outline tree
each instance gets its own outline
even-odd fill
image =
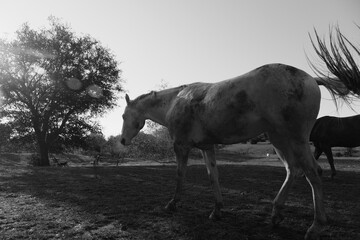
[[[10,140],[10,137],[12,132],[11,128],[9,124],[0,123],[0,151],[3,146],[8,144]]]
[[[338,25],[330,29],[329,39],[328,43],[325,39],[320,38],[315,28],[315,35],[315,40],[310,36],[311,43],[317,55],[328,70],[324,71],[323,65],[319,65],[312,62],[308,59],[310,65],[319,77],[326,78],[336,77],[342,80],[341,83],[345,85],[340,91],[329,89],[329,90],[335,100],[335,95],[339,95],[345,99],[349,93],[358,97],[360,96],[360,70],[358,65],[359,59],[355,59],[356,56],[360,58],[360,48],[356,46],[348,40],[341,31]],[[340,84],[336,79],[331,82],[336,85]],[[360,30],[360,26],[356,27]]]
[[[86,149],[96,153],[101,153],[102,149],[106,144],[107,142],[104,137],[103,134],[99,134],[93,133],[89,135],[85,138],[86,148]]]
[[[120,157],[121,154],[122,158],[127,152],[129,150],[120,143],[121,137],[122,136],[118,135],[116,136],[110,136],[105,145],[104,146],[105,150],[104,151],[112,155],[111,156],[115,157]]]
[[[113,55],[96,40],[87,35],[83,36],[76,36],[67,25],[60,23],[56,18],[49,17],[50,27],[38,30],[34,30],[26,23],[17,31],[15,39],[11,41],[0,39],[0,86],[2,93],[1,116],[11,122],[16,128],[16,135],[34,135],[37,143],[40,158],[36,165],[45,166],[49,165],[48,153],[50,145],[58,139],[60,135],[68,133],[76,129],[79,131],[83,129],[90,131],[94,126],[89,126],[89,119],[115,106],[118,92],[122,91],[120,73]]]

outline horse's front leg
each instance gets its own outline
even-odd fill
[[[210,149],[202,150],[207,169],[207,172],[209,176],[210,181],[214,191],[215,199],[215,206],[209,218],[212,219],[219,219],[221,216],[221,209],[223,206],[223,201],[219,183],[218,178],[218,171],[215,158],[215,153],[214,148],[212,145]]]
[[[178,144],[174,144],[174,149],[176,157],[177,165],[177,177],[176,182],[177,182],[174,196],[169,202],[166,206],[165,209],[171,211],[175,211],[176,209],[176,205],[180,200],[183,187],[183,184],[185,176],[188,158],[188,156],[190,149],[189,147],[183,146]]]
[[[317,160],[318,160],[321,155],[323,151],[322,149],[318,144],[314,143],[315,149],[313,155],[316,161]],[[321,165],[317,165],[317,169],[319,176],[322,176],[323,171],[321,167],[319,166]]]

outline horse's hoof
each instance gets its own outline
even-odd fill
[[[176,202],[175,204],[174,200],[172,200],[165,206],[165,210],[171,212],[175,212],[177,210],[176,206]]]
[[[318,240],[320,239],[320,235],[319,232],[315,231],[314,232],[311,228],[307,230],[306,234],[304,239],[307,240]]]
[[[311,232],[307,232],[304,239],[307,240],[320,240],[320,236],[317,234]]]
[[[324,225],[322,224],[318,224],[314,223],[307,231],[305,236],[305,240],[319,240],[320,238],[321,233],[324,231]]]

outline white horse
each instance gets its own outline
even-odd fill
[[[281,212],[283,208],[291,186],[298,172],[304,173],[312,189],[314,209],[314,219],[313,223],[305,235],[305,239],[318,239],[326,223],[326,217],[323,202],[322,183],[317,171],[318,167],[309,147],[309,136],[318,114],[320,103],[320,92],[317,81],[307,73],[294,67],[280,64],[270,64],[258,68],[248,73],[238,77],[216,83],[195,83],[165,90],[142,95],[132,101],[126,94],[127,106],[123,115],[123,123],[121,143],[127,146],[143,127],[146,119],[150,119],[168,128],[173,140],[177,163],[177,184],[175,194],[165,209],[176,210],[176,204],[180,198],[190,148],[197,147],[202,151],[213,188],[216,201],[215,207],[209,218],[216,218],[220,217],[223,204],[218,178],[218,171],[215,159],[214,144],[230,144],[237,143],[256,136],[264,132],[268,133],[270,140],[284,164],[287,172],[286,178],[279,192],[273,202],[272,223],[277,226],[283,219]]]

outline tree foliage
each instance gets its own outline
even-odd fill
[[[100,153],[101,152],[103,147],[105,146],[107,142],[103,135],[104,134],[100,134],[93,133],[89,135],[85,138],[86,149],[96,153]]]
[[[120,76],[121,72],[118,68],[117,63],[110,51],[102,46],[98,41],[89,36],[76,36],[67,25],[61,23],[54,18],[49,18],[50,27],[37,30],[32,29],[28,24],[24,24],[16,33],[16,38],[11,41],[0,39],[0,84],[2,95],[1,116],[11,123],[17,136],[22,137],[33,135],[37,141],[41,160],[37,165],[49,165],[48,156],[49,146],[61,136],[67,137],[98,129],[90,120],[95,116],[103,113],[115,105],[118,92],[122,91]]]
[[[110,136],[106,143],[103,147],[103,152],[105,152],[109,154],[114,157],[117,157],[124,156],[127,154],[128,150],[128,148],[124,146],[120,143],[121,139],[121,136],[119,135],[115,136]]]

